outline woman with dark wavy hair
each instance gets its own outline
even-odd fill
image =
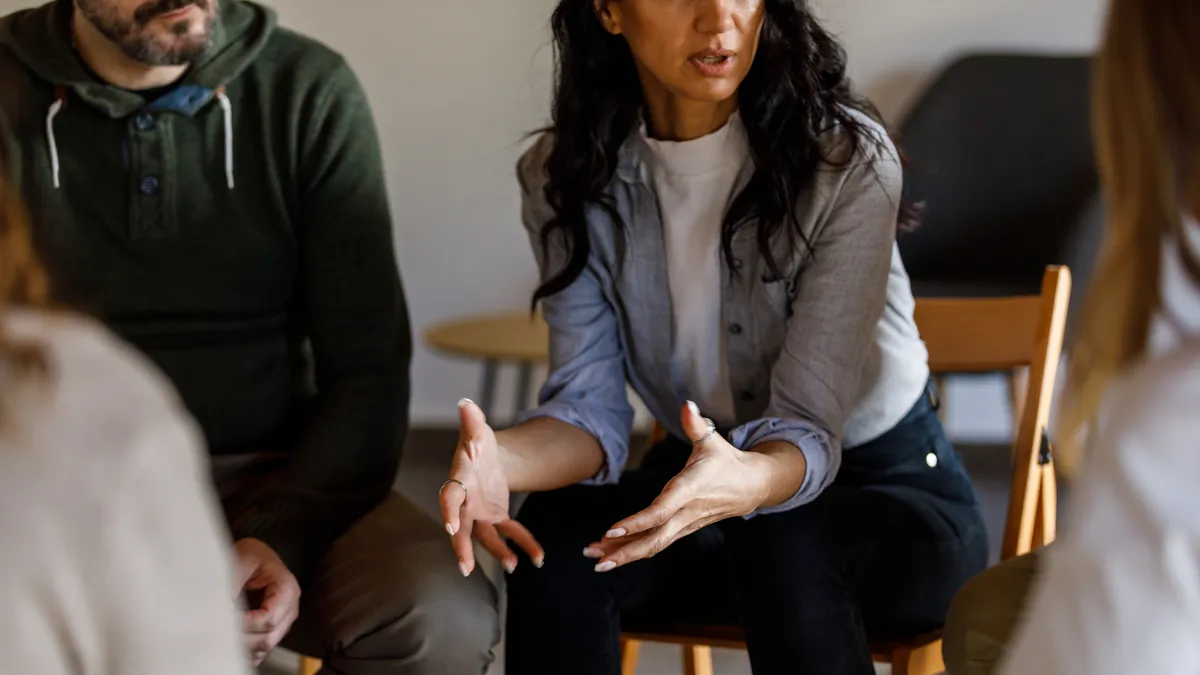
[[[493,432],[474,403],[461,403],[462,433],[450,479],[441,490],[442,509],[465,575],[473,570],[472,536],[509,570],[508,673],[617,673],[622,621],[723,621],[744,626],[755,673],[872,673],[868,641],[937,629],[958,586],[986,563],[986,542],[977,496],[939,422],[926,353],[913,320],[914,299],[894,241],[908,214],[901,206],[901,161],[872,107],[851,92],[843,51],[802,0],[561,0],[553,17],[558,69],[552,126],[519,162],[525,220],[543,275],[536,295],[551,330],[551,372],[538,406],[512,429]],[[625,385],[633,386],[667,433],[636,471],[625,472],[633,414]],[[532,492],[517,521],[508,515],[509,491]],[[504,535],[532,562],[521,566]]]

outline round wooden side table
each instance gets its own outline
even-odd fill
[[[548,361],[549,338],[548,328],[541,316],[519,311],[514,312],[464,317],[434,325],[425,332],[425,340],[430,347],[446,355],[482,361],[484,368],[477,403],[491,421],[496,398],[497,378],[500,366],[506,363],[518,366],[518,374],[515,404],[518,412],[529,402],[533,368]]]

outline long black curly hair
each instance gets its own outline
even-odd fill
[[[873,104],[853,93],[846,72],[846,53],[837,40],[816,21],[806,0],[765,0],[765,14],[756,58],[737,94],[755,173],[728,210],[722,229],[722,254],[726,264],[731,266],[733,237],[742,227],[755,226],[758,246],[772,275],[783,276],[770,244],[781,231],[789,240],[804,239],[794,206],[821,163],[844,166],[864,144],[881,142],[851,110],[881,120]],[[545,245],[556,232],[569,249],[567,263],[536,290],[533,303],[566,289],[584,270],[591,250],[584,213],[589,204],[602,207],[619,227],[622,222],[606,190],[617,167],[619,148],[639,124],[644,98],[632,54],[624,38],[607,32],[597,14],[594,0],[560,0],[551,21],[555,47],[556,81],[552,113],[553,148],[546,162],[546,197],[555,214],[540,234]],[[833,127],[841,127],[849,143],[833,157],[824,156],[820,136]],[[902,204],[898,226],[905,229],[916,221],[916,209]]]

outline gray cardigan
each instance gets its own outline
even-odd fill
[[[790,501],[761,513],[786,510],[811,501],[832,482],[840,464],[843,446],[850,448],[876,438],[895,426],[923,394],[929,375],[927,353],[913,320],[914,299],[894,241],[903,176],[898,155],[882,127],[863,116],[878,139],[869,139],[845,167],[822,166],[796,207],[798,219],[813,249],[780,250],[776,255],[785,272],[783,280],[772,280],[751,228],[744,228],[733,241],[735,276],[722,264],[722,317],[728,331],[726,352],[738,423],[726,436],[742,450],[774,440],[795,444],[807,458],[807,474],[799,491]],[[602,210],[592,206],[587,214],[592,255],[584,272],[571,286],[542,303],[551,330],[549,378],[540,395],[540,406],[521,418],[552,417],[592,433],[605,451],[606,465],[592,483],[615,483],[626,465],[633,414],[625,389],[628,381],[664,428],[682,438],[678,412],[690,396],[670,367],[674,333],[663,233],[656,197],[648,182],[648,149],[637,132],[622,145],[616,175],[607,190],[623,220],[624,248],[619,243],[614,224]],[[552,241],[546,258],[539,233],[554,214],[545,197],[545,162],[554,141],[546,134],[519,160],[518,175],[523,191],[523,218],[545,281],[564,266],[565,247]],[[825,135],[827,156],[837,156],[846,135],[837,127]],[[750,162],[738,185],[748,182],[754,168]]]

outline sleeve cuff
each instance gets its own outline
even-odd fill
[[[590,414],[578,405],[556,401],[550,401],[534,409],[523,413],[518,418],[517,423],[521,424],[537,418],[546,418],[558,420],[585,431],[596,438],[605,456],[604,464],[596,475],[590,479],[582,481],[582,485],[606,485],[618,483],[628,459],[628,433],[621,433],[613,429],[614,424],[607,424],[594,414]]]
[[[789,511],[813,501],[831,484],[840,466],[842,449],[822,430],[807,422],[774,418],[767,418],[754,421],[733,430],[729,436],[731,444],[744,451],[769,442],[786,442],[798,447],[806,459],[806,474],[797,492],[785,502],[775,506],[758,509],[745,518]]]
[[[285,500],[272,499],[266,508],[256,511],[242,522],[237,524],[232,533],[235,541],[246,538],[258,539],[269,546],[280,558],[288,569],[298,580],[307,581],[313,562],[313,552],[309,550],[312,544],[301,535],[303,529],[297,526],[299,519],[292,504]]]

